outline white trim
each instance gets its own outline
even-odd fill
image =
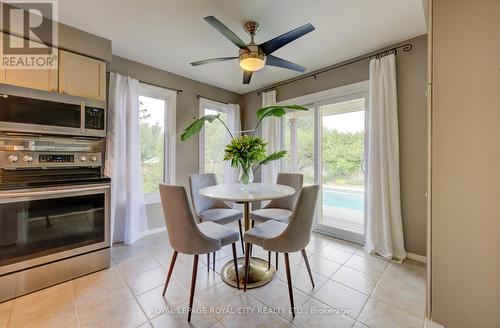
[[[427,263],[427,257],[422,255],[417,254],[409,252],[406,252],[407,258],[409,259],[423,263]]]
[[[199,97],[199,117],[205,116],[205,109],[213,110],[224,113],[228,113],[228,104],[222,103],[212,100],[201,97]],[[201,174],[205,173],[205,166],[204,168],[205,160],[205,128],[203,127],[199,134],[199,173]]]
[[[165,100],[164,124],[165,128],[164,143],[164,182],[168,184],[175,184],[176,166],[176,110],[177,92],[164,88],[144,83],[139,83],[139,96],[143,96]],[[146,205],[158,203],[160,202],[159,192],[145,194],[145,203]]]
[[[425,318],[424,327],[425,328],[445,328],[445,326],[437,323],[428,318]]]

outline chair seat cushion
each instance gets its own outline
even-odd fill
[[[251,219],[261,222],[265,222],[271,220],[276,220],[281,222],[288,223],[291,216],[292,216],[293,212],[289,210],[285,209],[277,208],[262,208],[264,209],[259,209],[251,212]]]
[[[248,231],[244,234],[244,239],[245,243],[249,243],[261,246],[263,246],[263,241],[266,239],[273,238],[281,234],[286,228],[287,224],[278,221],[270,220],[269,221],[256,225],[255,227]]]
[[[221,247],[237,242],[239,239],[239,232],[235,230],[219,224],[212,222],[203,222],[197,225],[200,231],[205,235],[211,238],[221,240]]]
[[[202,222],[210,221],[215,222],[221,224],[226,224],[237,220],[242,218],[242,212],[238,210],[226,208],[215,208],[202,211],[199,215]]]

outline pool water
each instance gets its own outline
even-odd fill
[[[323,205],[328,205],[343,208],[361,211],[364,211],[364,193],[360,192],[356,192],[333,190],[323,189]]]

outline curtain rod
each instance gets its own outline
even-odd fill
[[[173,91],[174,91],[178,94],[183,92],[183,90],[182,89],[178,89],[165,86],[148,82],[141,80],[139,80],[140,83],[156,87],[167,89]],[[108,71],[107,73],[109,76],[109,73],[115,73],[120,74],[122,73],[112,71]]]
[[[197,96],[198,100],[199,98],[203,98],[209,100],[217,102],[224,104],[228,104],[230,103],[218,100],[212,98],[206,97],[202,95],[198,94]]]
[[[318,71],[310,74],[301,76],[295,79],[285,82],[276,84],[276,85],[257,91],[257,96],[260,96],[262,93],[267,92],[292,83],[300,81],[307,78],[314,77],[315,80],[318,75],[346,66],[369,59],[375,58],[379,58],[388,54],[393,53],[397,56],[397,50],[401,49],[405,52],[409,52],[412,48],[412,43],[405,44],[382,51],[369,55],[356,59],[348,61],[342,63],[323,70]]]

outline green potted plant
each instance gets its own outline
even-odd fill
[[[221,122],[228,132],[231,137],[231,142],[225,146],[224,154],[225,152],[224,161],[230,161],[232,167],[240,170],[239,181],[243,184],[249,184],[253,182],[254,174],[260,166],[265,165],[273,161],[280,159],[285,156],[286,151],[282,150],[266,155],[266,149],[267,143],[259,137],[255,137],[255,133],[263,120],[267,117],[283,117],[288,111],[301,110],[308,110],[307,108],[296,105],[285,105],[281,106],[276,105],[257,110],[257,114],[258,122],[251,135],[243,135],[235,138],[225,123],[220,119],[220,115],[207,115],[197,119],[182,132],[180,140],[184,141],[196,134],[200,132],[206,122],[211,123],[218,119]]]

